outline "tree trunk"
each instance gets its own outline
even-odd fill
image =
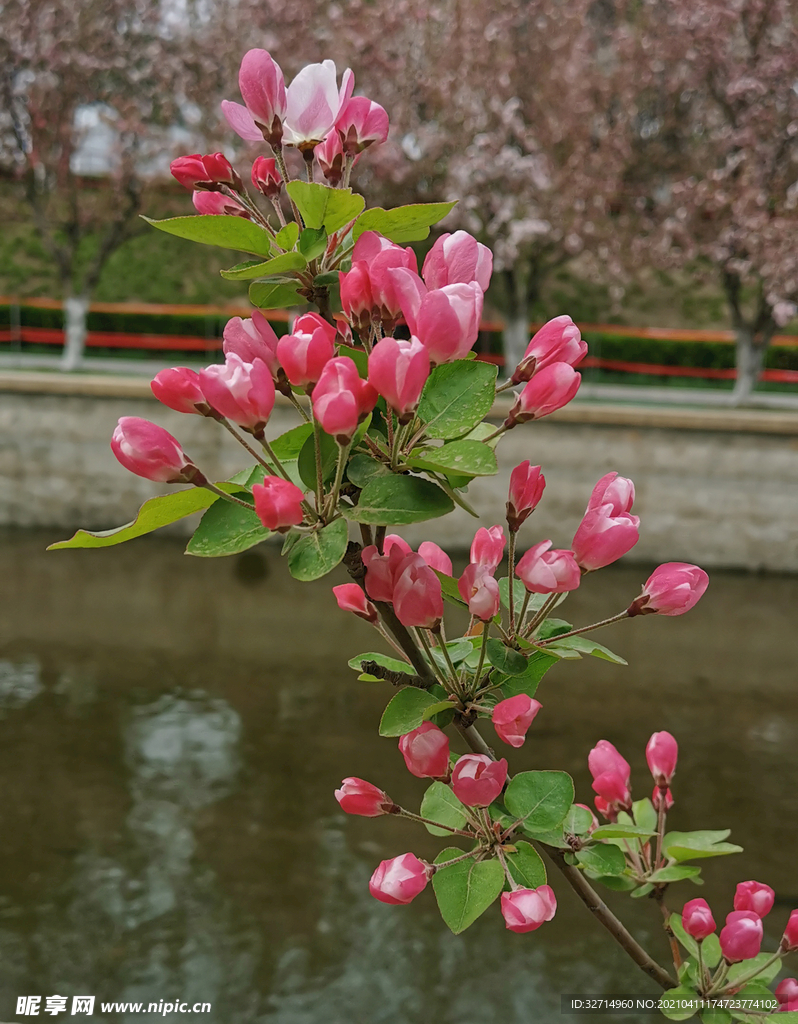
[[[765,352],[767,345],[759,343],[753,330],[746,326],[738,326],[736,333],[736,360],[737,376],[735,385],[732,395],[732,403],[738,406],[748,404],[751,400],[756,385],[763,368]]]
[[[503,331],[503,344],[506,376],[509,377],[522,358],[530,339],[529,321],[531,274],[528,264],[521,262],[505,273],[505,325]]]
[[[67,372],[77,370],[82,363],[87,333],[87,317],[90,299],[88,295],[71,295],[66,297],[63,304],[64,316],[64,346],[61,364],[61,370]]]

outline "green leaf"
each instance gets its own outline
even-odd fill
[[[315,492],[316,486],[316,469],[315,438],[312,429],[299,454],[298,461],[298,471],[301,478],[306,487]],[[339,452],[339,445],[333,437],[320,430],[320,443],[322,474],[322,479],[324,483],[331,481],[335,474]]]
[[[459,592],[457,582],[454,578],[433,569],[440,580],[444,599],[462,607],[467,607],[467,603],[462,598]]]
[[[203,516],[193,536],[186,547],[186,554],[203,557],[216,557],[232,555],[246,550],[261,542],[270,536],[270,531],[262,525],[255,512],[241,506],[221,500],[211,505]]]
[[[391,471],[384,463],[379,462],[371,456],[361,453],[357,453],[352,456],[347,466],[347,478],[357,487],[364,488],[369,481],[375,477],[380,476],[390,475]]]
[[[632,878],[626,875],[619,875],[615,876],[611,875],[600,876],[590,873],[592,880],[613,891],[624,892],[630,892],[637,888],[637,882]]]
[[[284,250],[292,250],[295,246],[299,237],[299,226],[295,221],[291,221],[280,230],[275,237],[274,241],[277,246]]]
[[[525,888],[535,889],[542,885],[546,884],[547,878],[545,866],[537,851],[528,842],[521,841],[514,843],[517,852],[505,854],[510,873],[516,883]]]
[[[490,410],[494,400],[497,367],[491,364],[466,360],[459,360],[438,366],[432,371],[423,391],[418,410],[418,415],[424,423],[427,436],[446,440],[459,437],[473,428]]]
[[[505,878],[502,866],[497,859],[484,860],[478,863],[471,858],[438,870],[433,876],[432,882],[441,915],[444,921],[454,934],[459,934],[475,922],[502,892]],[[456,848],[447,848],[436,857],[435,864],[445,862],[463,854],[463,850]]]
[[[335,270],[319,274],[314,277],[313,283],[317,288],[333,286],[339,284],[339,271]]]
[[[350,668],[361,673],[358,680],[365,681],[385,681],[363,671],[362,666],[363,662],[372,661],[391,671],[413,674],[414,670],[412,666],[406,662],[391,657],[378,652],[370,652],[356,656],[348,662]]]
[[[155,220],[145,217],[141,218],[152,226],[167,233],[198,242],[251,253],[264,256],[270,255],[273,251],[271,239],[267,232],[245,218],[214,215],[197,215]]]
[[[578,836],[582,836],[587,835],[593,823],[593,816],[590,810],[576,804],[573,804],[565,818],[563,824],[563,831],[568,834]]]
[[[441,701],[425,709],[422,720],[427,721],[444,712],[454,711],[451,700],[447,700]]]
[[[497,638],[491,638],[487,641],[486,648],[487,661],[502,673],[509,676],[521,676],[527,671],[527,659],[520,653],[507,646]]]
[[[537,628],[535,632],[535,636],[537,640],[548,639],[556,636],[561,633],[568,632],[573,628],[572,624],[561,619],[549,617],[544,620]]]
[[[518,615],[522,606],[526,592],[524,585],[519,579],[514,578],[514,604],[516,616]],[[503,606],[509,610],[509,577],[503,577],[498,580],[501,602]]]
[[[301,536],[288,553],[287,559],[289,571],[293,577],[301,581],[310,581],[320,578],[328,573],[340,563],[346,551],[348,540],[348,530],[346,522],[341,518],[319,529],[315,529]]]
[[[69,540],[52,543],[46,550],[55,550],[71,548],[95,548],[110,547],[149,533],[209,507],[219,499],[215,494],[201,487],[191,487],[149,499],[141,506],[135,519],[129,523],[106,531],[88,531],[80,529]],[[216,485],[229,493],[241,489],[234,484],[220,483]]]
[[[313,429],[311,423],[304,423],[287,431],[274,440],[270,442],[271,448],[282,463],[290,461],[296,461],[308,437],[312,435]]]
[[[653,835],[657,830],[657,813],[650,799],[644,798],[633,803],[632,808],[632,816],[637,826],[649,829]]]
[[[510,782],[505,794],[504,801],[507,809],[519,819],[523,819],[525,829],[534,831],[547,831],[555,828],[564,820],[573,802],[574,794],[573,781],[567,773],[558,771],[530,771],[517,774]]]
[[[702,830],[690,832],[675,832],[667,833],[663,840],[663,850],[668,857],[677,861],[684,861],[743,852],[741,847],[724,841],[731,832],[727,830]]]
[[[655,886],[649,883],[644,884],[639,886],[631,892],[631,898],[641,898],[647,895],[654,890]]]
[[[323,228],[306,228],[302,232],[299,238],[299,249],[301,253],[308,262],[316,258],[324,253],[327,246],[327,234]]]
[[[467,821],[467,814],[463,805],[455,795],[450,787],[439,781],[434,781],[426,791],[421,803],[420,812],[421,816],[439,822],[452,828],[462,829]],[[431,825],[425,825],[427,831],[436,836],[451,836],[451,832]]]
[[[695,939],[686,932],[683,926],[680,913],[672,913],[668,922],[669,926],[680,943],[693,957],[698,958],[698,945]],[[712,968],[716,967],[721,958],[721,950],[717,935],[713,934],[702,940],[702,957],[707,967]]]
[[[722,1007],[707,1008],[701,1012],[700,1017],[703,1024],[731,1024],[732,1019],[732,1015],[730,1011]]]
[[[362,490],[358,504],[352,508],[344,510],[344,515],[352,521],[374,525],[394,525],[415,523],[445,515],[453,509],[453,502],[437,485],[417,477],[390,474],[390,476],[377,476],[370,480]]]
[[[622,875],[626,869],[626,863],[624,855],[617,846],[600,844],[588,846],[577,852],[576,856],[579,863],[600,875]]]
[[[287,308],[297,304],[301,301],[298,293],[297,286],[293,284],[257,282],[249,287],[249,298],[253,305],[261,309]]]
[[[423,714],[426,709],[434,704],[439,703],[439,698],[428,691],[414,686],[408,686],[399,690],[387,705],[380,721],[379,734],[386,737],[402,736],[418,727],[424,721]]]
[[[366,231],[375,231],[396,243],[402,243],[425,240],[428,236],[430,227],[442,219],[454,208],[455,202],[445,203],[413,204],[389,210],[374,208],[367,210],[360,216],[353,230],[354,241]]]
[[[696,877],[700,874],[701,868],[696,866],[684,865],[671,865],[659,869],[649,876],[649,880],[654,883],[668,883]]]
[[[649,829],[634,825],[628,825],[619,823],[600,826],[592,833],[591,838],[596,840],[613,839],[640,839],[644,840],[650,838],[654,833]]]
[[[358,216],[365,205],[365,199],[348,189],[334,189],[318,183],[309,183],[296,179],[286,184],[286,190],[297,206],[307,227],[317,229],[324,228],[330,235]]]
[[[666,1018],[679,1021],[686,1020],[695,1015],[700,1004],[700,998],[695,990],[680,986],[665,992],[660,999],[660,1011]],[[685,1002],[693,1004],[693,1008],[682,1009],[680,1005]]]
[[[453,664],[456,666],[466,660],[473,653],[474,648],[471,642],[468,638],[459,638],[446,643],[446,649]],[[432,652],[433,658],[441,669],[445,669],[448,665],[443,654],[437,647],[433,647]]]
[[[428,470],[447,473],[452,471],[471,476],[488,476],[496,474],[498,468],[495,454],[489,447],[478,441],[461,440],[449,443],[437,448],[417,449],[408,461],[408,465],[413,469]]]
[[[781,971],[783,964],[778,960],[765,968],[765,964],[773,957],[771,953],[763,952],[754,957],[731,966],[724,984],[726,988],[733,986],[738,979],[750,974],[757,969],[764,968],[756,977],[758,983],[766,983],[774,979]]]
[[[615,654],[605,647],[583,636],[575,636],[559,641],[555,641],[545,647],[548,651],[574,651],[580,654],[587,654],[620,665],[627,665],[626,660]]]
[[[501,694],[505,699],[523,693],[529,696],[534,697],[543,676],[552,665],[556,663],[557,659],[542,652],[535,652],[527,660],[527,666],[524,672],[518,675],[504,677],[500,682]]]
[[[248,280],[305,269],[307,261],[303,254],[291,252],[287,252],[265,262],[255,261],[247,261],[231,268],[220,272],[222,277],[229,280]]]

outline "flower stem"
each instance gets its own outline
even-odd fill
[[[527,638],[531,637],[534,631],[541,622],[544,621],[548,613],[555,605],[560,595],[556,594],[551,594],[544,602],[540,609],[534,614],[524,632],[524,637]]]
[[[202,486],[227,501],[244,507],[251,511],[255,511],[255,506],[245,501],[227,493],[208,481],[200,486]]]
[[[457,863],[474,857],[480,853],[480,849],[478,848],[469,852],[445,862],[438,863],[433,865],[434,870],[437,871]]]
[[[351,448],[352,443],[351,439],[347,445],[339,445],[339,452],[335,478],[331,494],[328,503],[328,516],[334,515],[348,455]]]
[[[508,556],[508,593],[509,615],[509,628],[508,632],[511,637],[515,635],[514,585],[515,559],[515,552],[516,530],[510,529],[509,533]]]
[[[621,620],[629,616],[628,609],[617,615],[587,626],[572,630],[566,633],[558,634],[547,639],[541,641],[536,645],[542,647],[554,642],[559,641],[577,635],[582,634]]]
[[[473,833],[444,824],[427,818],[409,811],[400,807],[396,813],[403,817],[428,825],[443,829],[450,833],[469,838],[473,838]]]

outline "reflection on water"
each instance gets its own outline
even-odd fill
[[[408,806],[417,806],[425,784],[406,773],[394,742],[375,736],[386,689],[357,682],[345,660],[374,643],[368,626],[337,611],[326,581],[309,587],[290,580],[271,549],[221,561],[185,559],[178,542],[151,540],[104,552],[44,554],[42,535],[6,534],[0,541],[3,600],[0,622],[0,827],[0,1019],[12,1019],[18,994],[95,994],[99,1001],[212,1003],[207,1022],[459,1024],[558,1020],[562,992],[651,994],[651,987],[554,877],[561,909],[544,931],[525,937],[507,934],[495,909],[461,937],[451,937],[437,916],[431,891],[406,908],[390,908],[370,899],[365,883],[378,860],[410,849],[432,858],[441,843],[405,822],[346,818],[331,793],[345,774],[371,778]],[[590,798],[586,753],[601,735],[616,743],[632,763],[638,796],[650,788],[642,749],[651,731],[668,727],[682,743],[673,827],[730,827],[747,852],[710,864],[704,894],[726,913],[735,881],[755,876],[775,886],[782,900],[765,923],[774,942],[798,893],[790,850],[798,839],[798,696],[796,689],[795,579],[716,573],[705,600],[685,619],[635,621],[607,629],[605,642],[630,660],[628,669],[597,661],[558,665],[541,687],[542,710],[526,749],[509,753],[512,769],[559,766],[573,772],[580,798]],[[584,623],[626,606],[647,570],[626,566],[587,580],[568,613]],[[666,955],[655,907],[609,895],[640,939]],[[138,1013],[101,1014],[94,1019],[130,1023],[156,1018]],[[685,883],[671,892],[676,908],[697,891]]]

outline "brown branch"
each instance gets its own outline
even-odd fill
[[[423,689],[428,689],[430,684],[423,682],[418,676],[403,672],[388,669],[374,661],[361,661],[361,670],[368,674],[385,680],[396,686],[412,686]]]

